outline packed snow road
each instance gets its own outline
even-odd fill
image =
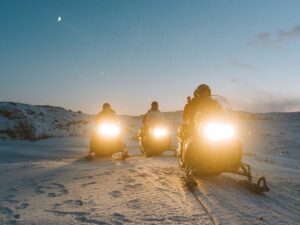
[[[50,139],[38,142],[12,141],[2,142],[0,146],[0,224],[298,224],[300,220],[300,188],[299,169],[291,167],[283,167],[276,164],[259,161],[251,157],[246,158],[254,167],[254,175],[266,174],[272,191],[264,196],[257,196],[242,188],[238,183],[238,177],[227,175],[211,178],[197,178],[198,185],[193,194],[182,186],[181,177],[183,173],[179,170],[177,159],[171,154],[166,154],[161,157],[146,158],[140,155],[137,143],[132,141],[128,148],[131,157],[124,161],[108,159],[98,159],[89,163],[83,159],[88,143],[88,138],[67,138],[63,139]]]

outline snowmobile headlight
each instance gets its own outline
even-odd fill
[[[204,135],[210,140],[214,141],[225,140],[231,140],[233,137],[234,139],[235,131],[232,125],[228,124],[210,123],[209,123],[205,125],[203,131],[204,131]]]
[[[98,128],[99,134],[103,136],[109,137],[113,137],[119,135],[120,133],[120,129],[118,125],[116,124],[111,124],[107,123],[105,124],[100,124]]]
[[[163,137],[167,136],[168,132],[169,131],[165,128],[159,127],[157,127],[152,130],[152,135],[157,138]]]

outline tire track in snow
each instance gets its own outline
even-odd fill
[[[215,219],[217,218],[214,218],[211,212],[211,211],[205,203],[201,201],[202,200],[198,197],[197,197],[196,193],[200,194],[199,193],[199,190],[197,189],[198,190],[189,191],[191,194],[203,209],[206,213],[211,221],[214,225],[219,225],[219,222]]]
[[[199,203],[199,199],[192,195],[186,195],[191,192],[186,192],[182,186],[182,184],[179,178],[179,172],[177,167],[162,165],[155,163],[165,159],[163,158],[155,158],[154,163],[147,163],[143,168],[143,174],[146,174],[145,178],[153,185],[163,194],[167,197],[171,199],[175,202],[180,202],[178,205],[188,214],[192,216],[192,217],[199,216],[203,217],[204,214],[207,218],[207,222],[209,221],[213,224],[219,224],[212,216],[207,208],[203,205]],[[179,193],[180,196],[174,197],[173,192],[169,190],[173,187],[177,188],[175,192]],[[200,210],[200,214],[194,214],[199,212]],[[194,221],[189,221],[192,223]],[[200,223],[198,221],[196,224]]]
[[[221,176],[210,178],[196,178],[197,186],[197,190],[194,195],[198,199],[207,206],[208,209],[213,209],[212,212],[219,221],[223,224],[286,224],[290,224],[278,214],[269,206],[267,206],[265,197],[254,194],[238,185],[236,178],[230,177],[226,175],[221,175]]]
[[[199,190],[195,190],[195,192],[187,191],[188,192],[182,191],[184,192],[180,191],[183,189],[182,184],[180,181],[181,187],[179,187],[178,183],[173,181],[172,183],[176,185],[178,192],[180,192],[182,197],[184,198],[184,196],[186,193],[190,193],[193,199],[196,200],[197,204],[202,208],[208,217],[212,224],[216,225],[220,224],[219,223],[216,218],[212,215],[211,211],[206,204],[199,199],[196,195],[196,193],[200,193]],[[168,171],[166,175],[168,176],[166,177],[170,177],[171,174],[176,174],[177,171],[178,175],[177,173],[178,176],[180,172],[178,168],[172,168],[172,171]],[[162,171],[161,169],[163,168],[157,168],[157,166],[152,167],[149,163],[148,165],[146,166],[150,168],[153,169],[151,170],[156,172],[156,174],[160,174],[158,173]],[[183,206],[185,211],[188,212],[188,211],[185,206],[185,204],[188,202],[182,202],[181,206]],[[151,175],[153,176],[154,174],[147,173],[149,174],[147,175]],[[154,181],[153,183],[155,185],[156,185]],[[156,176],[155,178],[157,178]]]

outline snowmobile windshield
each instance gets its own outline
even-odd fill
[[[235,137],[235,128],[232,122],[232,108],[228,101],[224,97],[218,96],[212,96],[212,98],[204,102],[200,106],[195,118],[195,123],[198,133],[205,136],[208,139],[214,141],[225,140],[229,140]]]
[[[164,119],[161,112],[159,111],[150,111],[152,110],[148,111],[146,115],[145,116],[145,121],[144,121],[147,126],[151,127],[159,125],[164,123]]]
[[[224,110],[228,113],[231,113],[232,111],[232,107],[228,100],[225,97],[217,95],[212,95],[212,97],[211,98],[219,103]]]
[[[162,114],[161,112],[157,112],[159,113],[151,114],[150,115],[150,116],[154,116],[148,122],[148,131],[150,134],[151,135],[155,137],[163,137],[168,136],[169,132],[168,126],[165,119]],[[148,114],[148,119],[150,119]]]
[[[230,104],[227,100],[227,99],[221,96],[214,95],[210,98],[212,99],[207,100],[202,103],[200,103],[200,105],[195,117],[195,122],[197,125],[202,122],[204,121],[208,121],[212,120],[214,121],[219,120],[223,121],[224,120],[231,120],[232,114],[232,108]]]

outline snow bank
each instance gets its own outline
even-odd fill
[[[48,106],[35,106],[26,104],[7,102],[0,102],[0,139],[25,139],[34,140],[48,137],[73,136],[81,136],[87,134],[93,118],[92,116],[58,107]]]

